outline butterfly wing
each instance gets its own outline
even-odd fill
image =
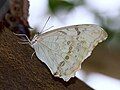
[[[82,25],[77,25],[65,27],[53,30],[54,31],[50,31],[46,33],[45,33],[38,37],[37,41],[33,45],[33,47],[35,50],[37,57],[48,66],[50,70],[53,75],[65,79],[63,80],[68,81],[70,78],[75,76],[76,71],[78,71],[81,67],[81,63],[89,56],[96,45],[100,42],[106,39],[107,37],[107,33],[100,27],[96,25],[88,24],[84,24]]]

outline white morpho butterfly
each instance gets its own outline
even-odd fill
[[[99,42],[101,42],[106,39],[108,35],[107,34],[102,28],[96,25],[92,24],[82,24],[80,25],[76,25],[59,28],[42,34],[36,34],[32,40],[28,42],[30,42],[30,44],[35,51],[37,57],[43,62],[47,65],[51,72],[55,77],[59,77],[63,79],[64,81],[68,81],[71,77],[74,77],[76,72],[81,68],[81,63],[89,56],[90,56],[92,51]]]

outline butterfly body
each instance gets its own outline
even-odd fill
[[[100,42],[106,39],[107,37],[107,33],[100,27],[96,25],[90,24],[84,24],[82,25],[75,25],[61,28],[50,31],[39,35],[35,35],[32,41],[31,40],[32,45],[31,45],[34,49],[38,58],[47,65],[51,72],[54,76],[62,78],[66,81],[68,81],[70,78],[75,76],[76,71],[78,71],[81,67],[81,63],[89,56],[96,45]]]

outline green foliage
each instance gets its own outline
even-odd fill
[[[52,13],[56,13],[58,10],[62,10],[69,11],[75,7],[75,5],[71,2],[66,1],[62,0],[49,0],[49,4],[48,5],[49,9]]]
[[[63,10],[69,12],[71,12],[69,11],[75,8],[75,7],[81,5],[85,5],[85,4],[84,0],[48,0],[48,3],[49,11],[53,14],[57,13],[58,11]]]

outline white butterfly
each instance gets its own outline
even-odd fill
[[[36,54],[39,59],[47,65],[51,72],[54,76],[59,77],[64,79],[64,81],[68,81],[71,77],[74,77],[76,72],[81,68],[81,63],[89,56],[96,45],[100,42],[101,42],[106,39],[108,35],[107,34],[102,28],[96,25],[92,24],[84,24],[82,25],[77,25],[69,26],[61,28],[56,29],[42,34],[36,34],[30,43],[32,47],[33,48],[34,48]]]

